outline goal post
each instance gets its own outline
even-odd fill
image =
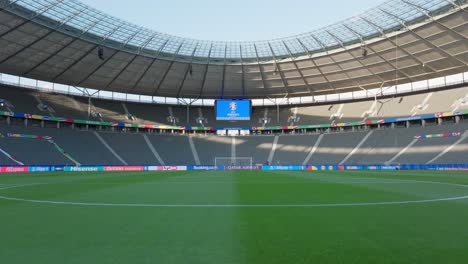
[[[252,167],[253,163],[253,158],[251,157],[215,157],[214,163],[215,161],[215,166],[248,166]]]

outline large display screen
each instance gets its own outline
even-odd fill
[[[216,107],[216,120],[250,120],[251,110],[251,100],[216,100],[215,109]]]

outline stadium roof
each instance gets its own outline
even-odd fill
[[[362,14],[321,29],[294,36],[265,41],[238,42],[205,41],[180,37],[158,32],[135,25],[108,15],[76,0],[0,0],[0,66],[1,72],[42,80],[102,90],[146,95],[191,98],[245,97],[254,98],[318,95],[353,91],[416,81],[468,71],[468,21],[467,0],[391,0]],[[98,47],[104,47],[104,59],[98,59]]]

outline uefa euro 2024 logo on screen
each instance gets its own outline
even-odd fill
[[[230,108],[231,112],[233,112],[237,110],[237,103],[235,102],[231,102],[229,105],[229,110]]]

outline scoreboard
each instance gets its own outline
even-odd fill
[[[250,120],[251,114],[251,100],[216,100],[215,104],[216,116],[216,120]]]

